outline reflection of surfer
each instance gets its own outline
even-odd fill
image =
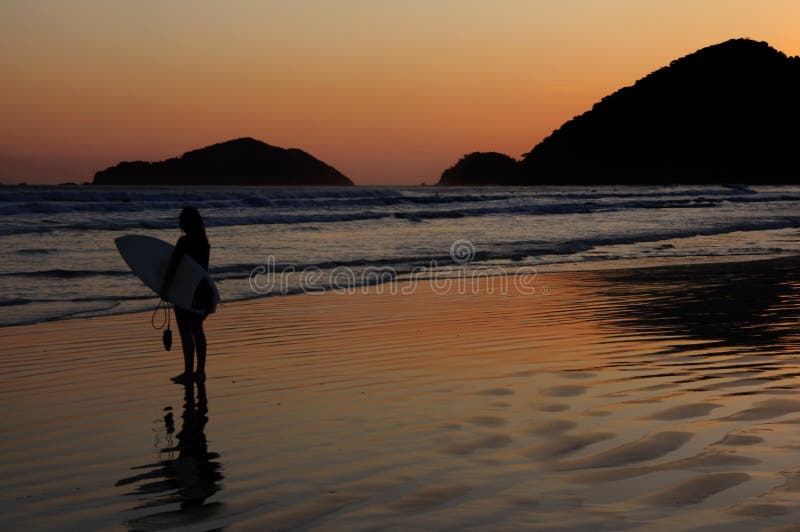
[[[205,430],[208,420],[208,402],[204,383],[198,381],[196,399],[194,382],[184,385],[184,404],[180,431],[175,434],[175,421],[170,407],[166,408],[167,413],[164,417],[164,429],[166,433],[165,445],[158,445],[161,458],[158,462],[133,468],[138,474],[118,481],[115,486],[138,485],[129,495],[135,495],[139,500],[136,510],[180,503],[180,511],[171,510],[145,516],[129,521],[130,528],[134,530],[171,528],[190,525],[202,518],[207,518],[220,509],[220,503],[210,502],[206,500],[222,489],[222,465],[218,462],[219,454],[209,451]]]
[[[205,380],[206,338],[202,323],[208,313],[199,314],[176,306],[174,311],[180,334],[184,358],[184,372],[172,378],[173,382],[185,384],[194,380],[201,381]],[[188,207],[182,210],[179,217],[179,226],[185,234],[178,239],[167,269],[161,289],[162,298],[166,299],[165,295],[175,276],[181,257],[185,254],[190,256],[205,269],[208,271],[210,247],[201,215],[196,208]],[[214,297],[211,288],[207,282],[203,281],[196,291],[192,307],[212,309]],[[197,355],[197,368],[193,368],[195,350]]]
[[[208,405],[204,383],[198,382],[197,398],[195,402],[193,385],[189,384],[186,388],[182,430],[177,434],[179,455],[173,464],[175,468],[175,479],[180,486],[181,508],[200,506],[207,498],[220,489],[217,483],[221,478],[219,471],[219,464],[211,461],[219,456],[214,453],[209,453],[207,441],[204,432],[208,419]]]

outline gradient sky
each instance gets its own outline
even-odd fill
[[[93,172],[122,160],[157,160],[220,141],[248,135],[278,146],[303,148],[363,185],[431,183],[460,156],[471,151],[499,151],[518,157],[565,121],[591,107],[599,98],[696,49],[739,36],[763,40],[789,55],[800,54],[800,3],[796,0],[483,0],[310,0],[262,1],[148,0],[127,3],[104,0],[2,0],[0,12],[0,181],[36,183],[91,180]]]

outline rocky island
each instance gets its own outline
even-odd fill
[[[286,149],[270,145],[252,138],[240,138],[187,152],[180,156],[157,162],[122,162],[112,167],[97,172],[94,177],[93,185],[244,185],[259,186],[268,185],[291,186],[352,186],[353,182],[333,167],[298,149]]]
[[[518,162],[516,185],[552,184],[557,185],[718,183],[775,184],[800,183],[800,167],[797,163],[796,150],[800,140],[800,58],[787,56],[764,43],[746,39],[735,39],[705,48],[681,58],[601,100],[590,110],[568,121],[537,145]],[[439,184],[508,184],[505,167],[489,167],[482,178],[454,179],[443,176]]]
[[[499,184],[507,185],[514,184],[518,181],[519,166],[517,161],[508,155],[495,152],[474,152],[463,157],[453,166],[444,171],[438,185],[454,185],[469,186]]]

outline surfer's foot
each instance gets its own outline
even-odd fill
[[[194,380],[198,382],[204,382],[206,378],[206,376],[204,372],[199,371],[194,373]]]
[[[170,380],[176,383],[181,384],[190,384],[193,380],[193,374],[185,372],[181,374],[171,378]]]

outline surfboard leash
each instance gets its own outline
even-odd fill
[[[154,329],[159,330],[166,328],[163,332],[162,336],[162,340],[165,350],[170,351],[172,344],[170,305],[166,300],[161,299],[157,305],[151,317],[151,325]],[[164,316],[160,325],[156,325],[155,320],[159,310],[163,310]]]

